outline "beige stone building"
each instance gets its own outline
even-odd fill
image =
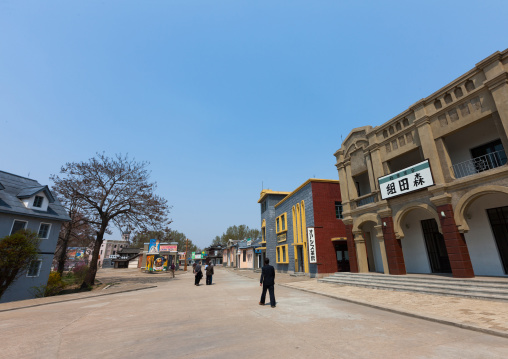
[[[508,275],[508,168],[505,150],[508,144],[508,49],[494,54],[480,62],[471,70],[429,96],[419,101],[400,114],[378,127],[365,126],[352,130],[335,154],[340,181],[350,260],[352,272],[378,272],[394,274],[419,273],[452,273],[454,277],[472,277],[476,275],[503,276]]]

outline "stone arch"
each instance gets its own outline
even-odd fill
[[[463,233],[469,231],[469,227],[466,219],[466,215],[468,210],[470,206],[475,200],[484,195],[490,194],[503,193],[508,195],[508,187],[501,186],[495,185],[484,186],[478,187],[470,191],[463,195],[457,204],[454,209],[454,219],[459,231]]]
[[[360,226],[365,223],[368,222],[373,222],[377,224],[375,225],[379,225],[380,221],[378,214],[374,213],[366,213],[362,215],[357,219],[354,222],[352,231],[354,232],[361,231]]]
[[[436,220],[439,230],[442,234],[442,230],[440,221],[439,216],[435,208],[430,205],[426,204],[417,204],[411,203],[402,207],[397,213],[393,219],[394,225],[394,232],[397,239],[400,239],[404,237],[404,232],[401,225],[407,214],[412,211],[416,209],[422,209],[431,215]]]

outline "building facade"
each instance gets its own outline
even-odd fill
[[[4,302],[34,298],[32,288],[46,285],[48,280],[62,222],[71,220],[66,211],[49,189],[48,186],[42,185],[35,180],[0,171],[0,238],[4,237],[22,229],[30,230],[37,233],[40,239],[39,252],[39,259],[31,263],[27,272],[22,274],[7,290],[1,298],[0,302]]]
[[[129,241],[125,240],[104,240],[101,246],[99,254],[98,264],[98,268],[113,268],[114,264],[113,260],[119,257],[119,252],[120,250],[129,246]]]
[[[349,271],[349,256],[347,244],[345,227],[342,221],[342,202],[339,181],[333,180],[310,179],[292,192],[276,192],[268,190],[263,190],[258,201],[261,206],[261,222],[263,246],[266,256],[275,267],[277,271],[293,273],[300,273],[314,277],[341,271]]]
[[[476,275],[503,276],[508,275],[508,168],[505,150],[508,144],[508,50],[493,54],[479,63],[471,70],[378,127],[367,126],[354,129],[347,137],[335,154],[341,189],[351,268],[352,272],[378,272],[390,274],[423,273],[450,273],[455,277],[468,278]]]

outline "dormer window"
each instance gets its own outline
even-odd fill
[[[38,208],[42,207],[43,201],[44,198],[41,196],[35,196],[33,204],[33,207],[37,207]]]

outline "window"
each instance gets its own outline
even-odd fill
[[[38,208],[42,207],[43,201],[43,197],[39,196],[35,196],[33,204],[33,207],[38,207]]]
[[[243,262],[246,262],[246,250],[244,250],[242,251],[243,255]]]
[[[50,229],[52,224],[42,223],[41,222],[38,233],[38,237],[42,239],[47,239],[49,236]]]
[[[282,264],[287,264],[289,263],[288,252],[288,246],[287,244],[285,245],[277,246],[276,249],[276,262]]]
[[[39,276],[42,262],[42,260],[35,260],[30,263],[26,276],[29,277],[37,277]]]
[[[26,229],[27,223],[27,221],[15,220],[14,220],[10,235],[11,234],[13,234],[19,231],[20,230]]]
[[[262,214],[263,213],[265,212],[267,208],[267,204],[266,201],[262,202],[261,207]]]
[[[276,232],[279,233],[287,231],[287,217],[286,213],[284,213],[276,218]]]
[[[103,251],[104,250],[100,250],[100,255],[102,255]]]
[[[335,206],[336,216],[337,219],[343,219],[343,207],[341,202],[335,202]]]

